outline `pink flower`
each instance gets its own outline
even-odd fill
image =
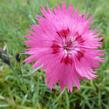
[[[36,68],[41,65],[42,65],[42,69],[46,72],[46,83],[51,90],[53,86],[57,83],[59,83],[62,90],[65,86],[68,88],[68,91],[72,92],[72,86],[77,86],[75,87],[80,88],[80,80],[85,78],[91,80],[95,78],[96,77],[94,69],[95,70],[99,65],[99,63],[103,61],[103,59],[99,57],[103,55],[103,51],[102,50],[98,50],[98,48],[100,48],[102,44],[101,42],[101,38],[97,37],[100,35],[95,31],[97,30],[91,31],[90,27],[92,20],[90,17],[88,20],[87,16],[80,15],[76,9],[76,11],[74,10],[72,5],[70,5],[67,9],[65,4],[62,4],[62,8],[61,6],[59,6],[50,11],[50,8],[44,9],[46,8],[41,8],[42,16],[37,15],[37,19],[38,23],[39,24],[33,25],[29,35],[25,37],[28,39],[25,43],[29,47],[26,53],[31,55],[25,60],[27,63],[34,62],[34,63],[33,67]]]

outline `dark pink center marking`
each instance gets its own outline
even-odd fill
[[[75,35],[76,38],[74,39],[76,40],[80,43],[84,43],[84,41],[82,37],[82,36],[77,33]]]
[[[52,49],[52,53],[54,54],[58,53],[60,49],[60,45],[57,43],[55,41],[51,47]]]
[[[73,61],[72,60],[71,56],[67,55],[67,56],[62,58],[60,62],[66,64],[72,64]]]
[[[60,37],[62,37],[66,38],[70,32],[69,29],[65,29],[61,30],[62,31],[57,32]]]
[[[79,61],[80,61],[80,60],[84,55],[84,51],[78,51],[76,56]]]

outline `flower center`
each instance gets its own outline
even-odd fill
[[[73,55],[77,55],[76,56],[79,61],[84,55],[84,52],[79,49],[78,45],[79,43],[82,44],[84,42],[81,36],[76,33],[74,37],[70,37],[70,33],[69,29],[65,29],[67,30],[62,30],[56,33],[59,35],[59,36],[62,42],[63,43],[60,43],[56,41],[54,41],[51,47],[52,48],[52,52],[53,54],[60,53],[62,49],[63,51],[64,49],[64,55],[60,61],[61,63],[68,64],[72,64],[73,61],[72,58]]]
[[[70,40],[65,40],[65,43],[63,45],[63,49],[67,51],[73,50],[72,49],[74,45],[74,40],[73,42],[70,38]]]

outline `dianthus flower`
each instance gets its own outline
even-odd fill
[[[96,77],[95,73],[95,69],[100,65],[98,64],[104,60],[100,57],[103,55],[103,51],[98,49],[102,46],[101,38],[99,37],[99,33],[96,32],[96,28],[95,30],[90,29],[90,28],[92,21],[91,17],[89,18],[85,15],[80,15],[77,10],[74,10],[72,5],[71,5],[67,8],[65,4],[61,4],[63,5],[57,7],[52,10],[49,9],[51,8],[44,9],[46,8],[41,8],[41,10],[42,16],[37,15],[37,19],[38,23],[33,25],[29,35],[25,36],[28,40],[24,43],[29,47],[26,53],[30,55],[25,61],[28,63],[32,62],[33,63],[34,63],[33,67],[36,68],[41,65],[43,70],[46,74],[46,83],[51,90],[55,84],[59,83],[62,90],[64,87],[68,87],[68,91],[72,92],[73,85],[80,89],[80,80],[85,78],[91,80],[95,78]]]

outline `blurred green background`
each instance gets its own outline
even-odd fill
[[[22,54],[24,52],[25,48],[24,44],[23,43],[24,39],[23,37],[27,32],[31,25],[32,24],[37,22],[35,19],[35,15],[39,13],[40,15],[40,6],[45,6],[50,5],[48,6],[52,8],[63,1],[60,0],[0,0],[0,48],[1,52],[0,61],[0,109],[109,109],[109,0],[72,0],[72,2],[75,8],[78,8],[81,13],[89,13],[89,14],[94,16],[94,22],[91,28],[96,27],[101,33],[101,35],[104,39],[103,44],[103,48],[105,51],[105,61],[97,71],[97,73],[98,77],[93,81],[89,81],[87,80],[81,81],[81,86],[80,90],[74,89],[72,93],[68,93],[66,89],[61,92],[59,86],[55,86],[53,90],[54,91],[50,91],[44,83],[45,77],[44,73],[40,70],[36,71],[37,70],[32,69],[30,64],[25,64],[23,61],[26,56]],[[71,0],[66,0],[67,5],[69,4]],[[3,48],[6,50],[2,51],[2,49]],[[9,66],[10,64],[11,62],[11,66]]]

